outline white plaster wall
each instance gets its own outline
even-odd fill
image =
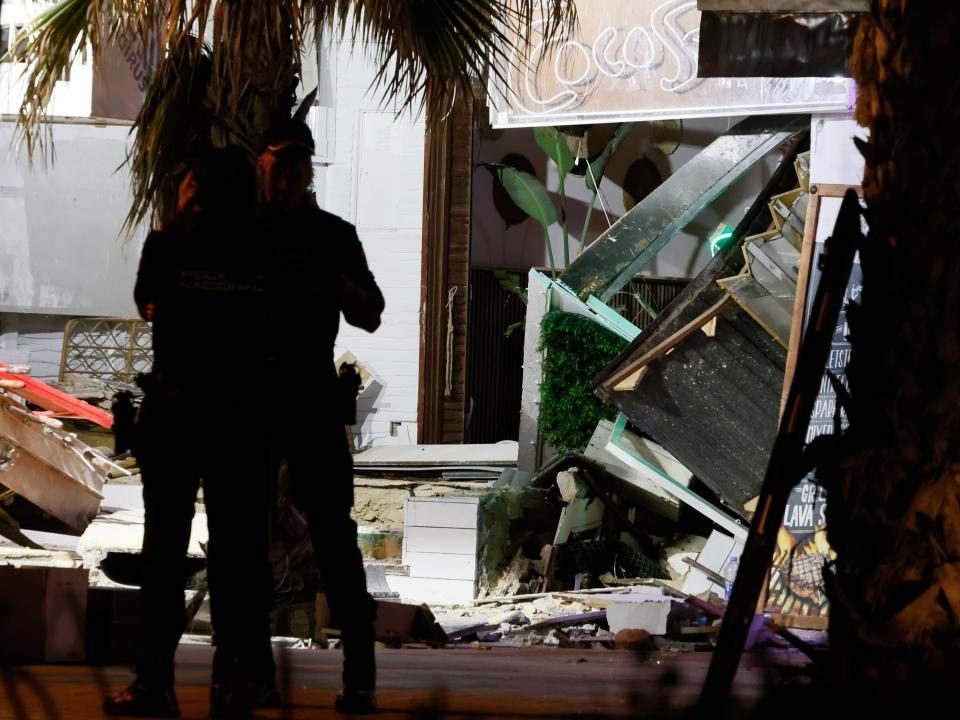
[[[642,274],[665,277],[694,277],[710,260],[707,238],[721,221],[734,227],[771,175],[779,158],[773,154],[756,165],[665,247]],[[474,173],[474,200],[472,242],[472,259],[476,267],[501,268],[524,270],[532,266],[547,266],[542,228],[535,221],[529,219],[508,229],[493,205],[493,175],[478,165]],[[673,154],[665,156],[652,144],[648,125],[639,122],[607,165],[600,189],[611,224],[625,213],[622,182],[630,163],[646,154],[656,164],[664,181],[740,118],[685,119],[679,146]],[[499,162],[506,153],[521,153],[533,163],[538,178],[545,183],[559,212],[559,179],[554,165],[536,144],[532,127],[506,130],[484,130],[481,135],[478,162]],[[576,255],[590,197],[583,178],[571,175],[565,181],[571,259]],[[598,200],[591,217],[589,239],[594,239],[609,225]],[[556,224],[549,229],[557,268],[563,267],[562,229]]]
[[[13,122],[0,122],[0,311],[70,315],[135,316],[132,290],[145,229],[138,230],[130,239],[121,231],[130,202],[129,175],[124,164],[128,135],[127,127],[72,124],[51,125],[56,157],[46,168],[38,162],[31,166],[16,146]]]
[[[64,330],[68,318],[62,316],[33,314],[27,315],[0,313],[0,363],[25,364],[30,366],[32,376],[45,381],[56,380],[59,376]]]
[[[357,445],[416,443],[418,393],[424,146],[423,120],[405,115],[396,118],[391,108],[382,108],[377,94],[368,90],[378,71],[361,46],[354,50],[343,44],[321,56],[321,81],[336,90],[320,94],[333,101],[332,143],[333,151],[330,163],[317,165],[315,183],[319,205],[355,224],[371,269],[385,296],[386,306],[381,327],[372,335],[342,322],[335,353],[351,351],[378,381],[361,397],[357,412],[363,423],[355,429]],[[331,62],[337,70],[331,78]]]
[[[321,90],[313,117],[318,146],[315,188],[320,206],[356,224],[371,268],[387,299],[382,327],[372,335],[342,323],[336,352],[351,351],[378,380],[360,400],[361,424],[356,430],[358,445],[415,443],[417,426],[424,143],[424,122],[408,115],[397,118],[391,108],[382,108],[378,96],[367,91],[378,72],[361,48],[353,52],[346,44],[327,49],[319,78]],[[0,294],[0,307],[11,314],[0,314],[0,356],[30,363],[46,378],[57,375],[64,318],[44,322],[39,330],[25,313],[100,314],[126,316],[133,314],[132,290],[142,238],[125,245],[118,234],[128,206],[126,171],[113,172],[122,160],[128,128],[70,124],[53,125],[59,161],[46,172],[27,170],[10,146],[13,125],[0,123]],[[0,65],[0,108],[19,106],[19,99],[9,83],[11,65]],[[311,359],[304,356],[304,376],[309,377]],[[252,337],[266,338],[261,329],[251,328]],[[49,269],[60,280],[46,282]],[[2,12],[7,23],[8,5],[5,1]]]

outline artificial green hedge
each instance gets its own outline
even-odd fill
[[[540,350],[545,353],[539,413],[539,429],[545,441],[559,452],[584,450],[600,419],[614,419],[616,409],[604,405],[592,392],[591,379],[628,345],[625,339],[583,316],[569,312],[551,311],[544,318],[541,325]]]

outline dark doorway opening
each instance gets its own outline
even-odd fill
[[[522,377],[525,305],[517,295],[504,288],[495,276],[494,270],[471,270],[470,279],[471,297],[469,307],[467,357],[465,441],[469,443],[494,443],[504,440],[518,440]],[[518,273],[521,286],[526,287],[527,277],[525,273]],[[505,336],[507,329],[516,323],[521,323],[509,336]]]

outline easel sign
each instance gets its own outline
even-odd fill
[[[777,615],[782,624],[816,626],[816,622],[804,622],[794,619],[799,617],[822,618],[828,614],[828,603],[823,593],[822,568],[833,554],[826,540],[825,495],[811,472],[794,489],[787,504],[773,557],[764,608],[766,612]],[[844,194],[852,188],[862,197],[862,188],[856,186],[820,184],[811,185],[800,264],[784,384],[784,401],[795,370],[800,340],[809,319],[810,308],[820,277],[819,261],[825,241],[833,231]],[[858,257],[854,263],[825,369],[846,384],[845,369],[850,356],[846,318],[846,304],[859,298],[862,288],[862,274]],[[836,394],[825,371],[810,419],[806,439],[808,443],[817,436],[833,433],[837,404]],[[841,427],[847,427],[847,418],[841,412]]]

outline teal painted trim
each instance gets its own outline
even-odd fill
[[[674,479],[662,470],[650,464],[621,442],[626,428],[627,418],[623,413],[619,413],[610,438],[609,443],[657,476],[669,482],[673,490],[665,489],[679,499],[728,531],[736,537],[745,540],[748,532],[747,528],[738,520],[730,516],[696,493]]]
[[[584,302],[575,294],[571,288],[560,280],[555,280],[542,276],[547,284],[550,300],[550,308],[554,309],[552,292],[555,292],[562,295],[565,303],[573,305],[582,310],[582,315],[588,317],[612,332],[631,342],[641,331],[600,301],[596,299],[596,306]]]
[[[641,334],[641,330],[628,320],[603,302],[595,296],[591,295],[588,299],[586,304],[588,308],[595,312],[602,317],[608,322],[619,327],[618,333],[629,341],[632,341]]]
[[[622,413],[618,413],[610,439],[610,442],[625,452],[652,472],[669,481],[682,490],[689,492],[687,488],[667,474],[663,470],[652,465],[640,456],[621,443],[622,438],[626,429],[627,421],[627,417]]]

